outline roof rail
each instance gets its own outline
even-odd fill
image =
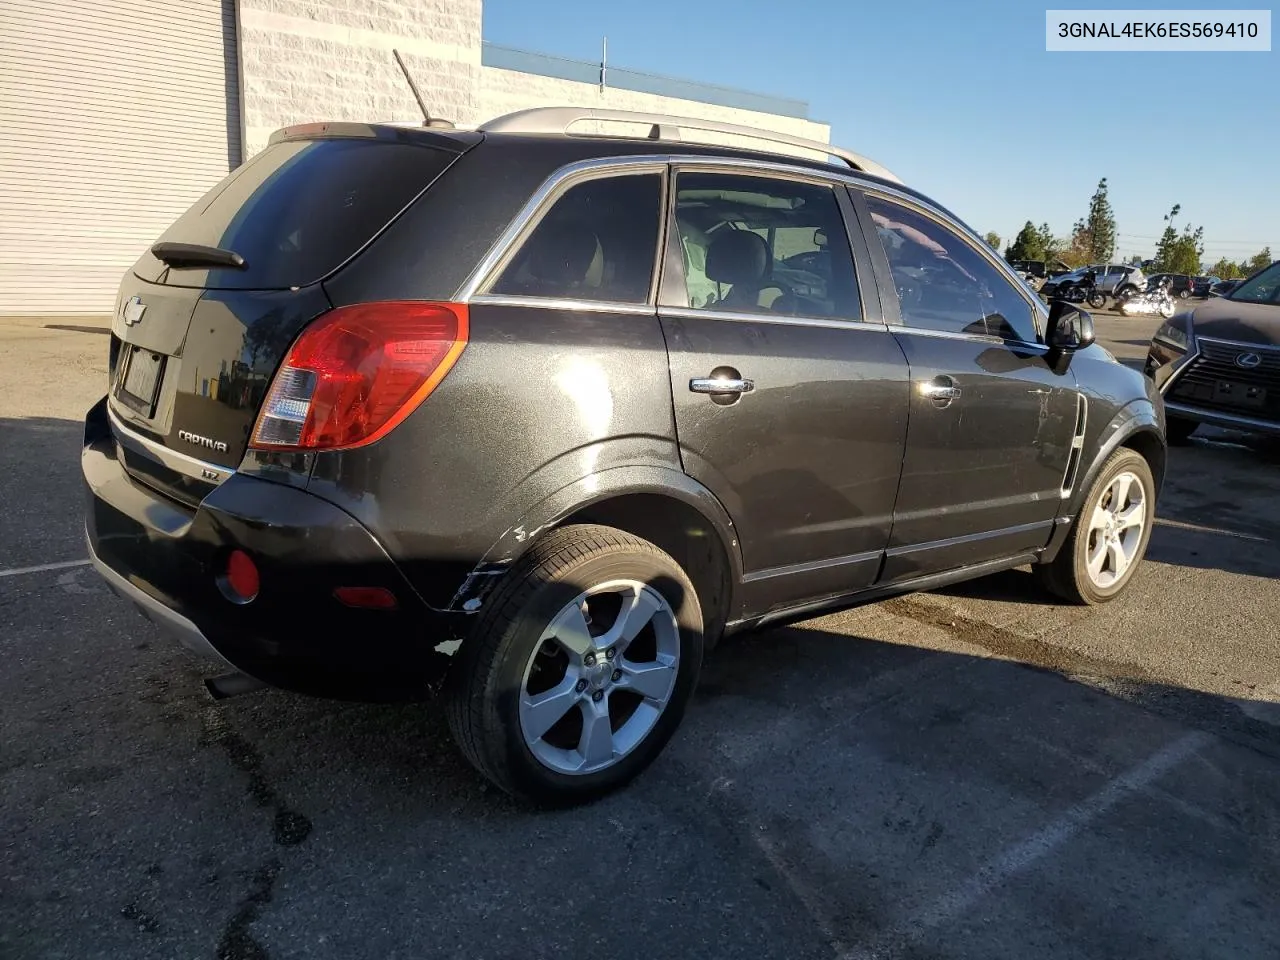
[[[687,129],[731,135],[790,146],[838,158],[853,169],[897,183],[902,182],[898,177],[875,161],[829,143],[750,126],[654,113],[608,109],[569,107],[534,108],[510,113],[482,124],[477,128],[480,132],[522,134],[547,134],[570,135],[570,126],[585,121],[650,124],[648,139],[663,141],[684,141],[683,131]]]

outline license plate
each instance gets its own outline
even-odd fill
[[[1266,402],[1266,388],[1256,386],[1225,381],[1217,381],[1215,391],[1215,399],[1219,401],[1245,407],[1264,407]]]
[[[117,393],[119,400],[147,418],[152,416],[165,359],[163,355],[141,348],[133,347],[126,358]]]

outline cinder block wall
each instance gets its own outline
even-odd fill
[[[414,121],[421,115],[391,51],[399,49],[434,114],[462,124],[476,124],[500,115],[537,106],[593,106],[673,114],[745,124],[827,141],[830,127],[812,121],[613,88],[600,91],[597,85],[481,66],[481,0],[237,0],[245,158],[262,149],[272,131],[286,125],[317,120]]]
[[[434,113],[452,119],[477,117],[481,40],[481,0],[238,0],[243,122],[246,158],[261,149],[272,131],[290,124],[324,119],[376,121],[413,120],[421,115],[391,51],[398,48]]]

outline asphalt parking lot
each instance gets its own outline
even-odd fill
[[[1174,451],[1147,562],[1124,599],[1099,610],[1057,607],[1020,571],[729,641],[712,656],[686,722],[663,758],[629,790],[582,811],[530,814],[485,787],[453,750],[442,721],[428,708],[337,704],[268,691],[216,703],[203,691],[201,666],[119,600],[83,564],[78,456],[81,418],[105,382],[106,327],[86,321],[0,320],[0,923],[0,958],[46,958],[611,957],[822,958],[1276,958],[1280,947],[1280,446],[1213,431]],[[1155,321],[1096,314],[1101,340],[1119,356],[1139,364]]]

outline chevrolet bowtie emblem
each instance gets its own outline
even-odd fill
[[[125,304],[122,313],[122,319],[126,326],[132,326],[140,323],[143,317],[146,307],[142,302],[139,297],[135,295],[128,300]]]

